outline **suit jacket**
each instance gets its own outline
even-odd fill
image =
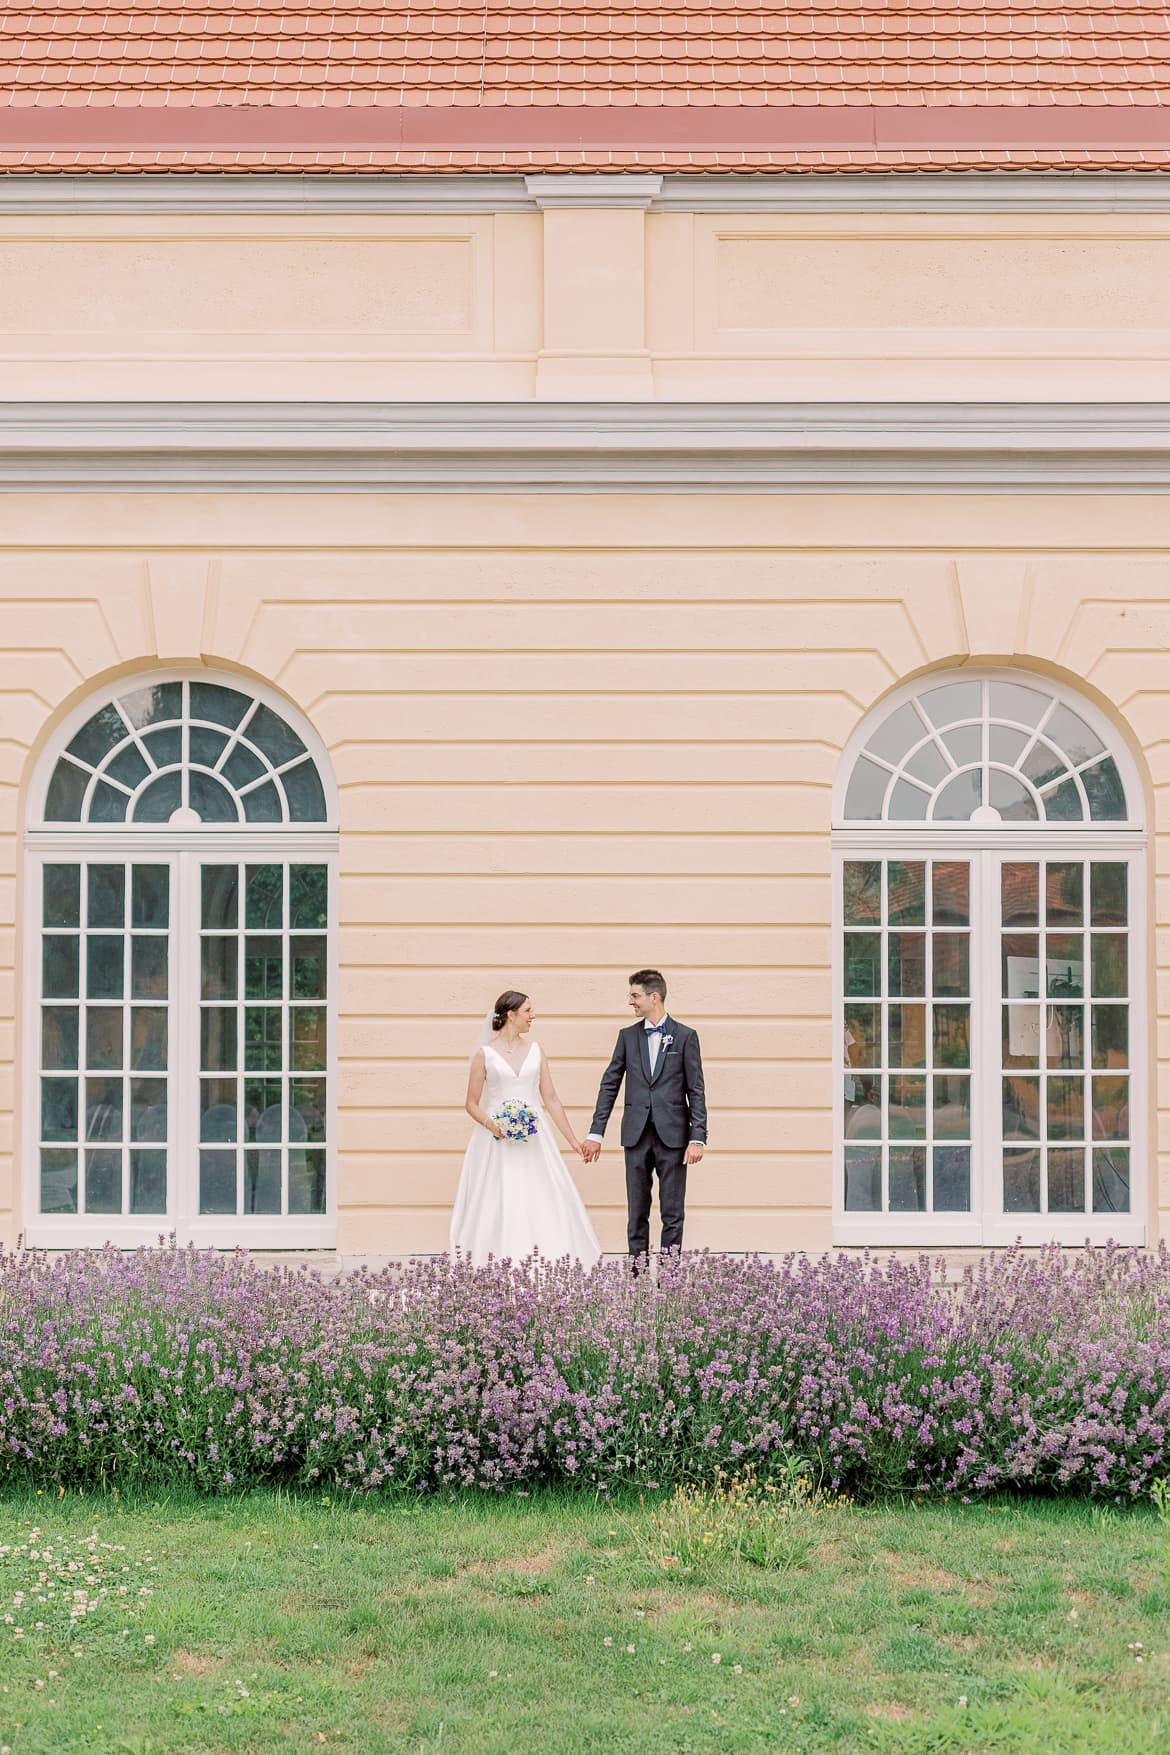
[[[596,1107],[589,1132],[602,1137],[624,1078],[626,1091],[620,1138],[623,1147],[635,1146],[649,1120],[663,1143],[673,1149],[695,1140],[707,1143],[707,1117],[704,1079],[698,1034],[692,1028],[667,1016],[654,1073],[651,1077],[649,1046],[643,1020],[620,1030],[614,1053],[602,1077]]]

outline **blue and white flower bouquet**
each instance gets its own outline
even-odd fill
[[[537,1116],[528,1106],[516,1099],[507,1099],[492,1113],[492,1118],[502,1130],[502,1138],[509,1141],[522,1141],[536,1135],[538,1131]]]

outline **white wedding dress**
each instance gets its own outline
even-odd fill
[[[519,1262],[536,1251],[547,1261],[569,1256],[590,1268],[602,1253],[580,1196],[554,1138],[552,1122],[541,1105],[539,1090],[541,1061],[540,1045],[532,1042],[518,1074],[490,1043],[483,1048],[486,1076],[482,1105],[490,1115],[508,1098],[523,1102],[537,1116],[537,1134],[523,1141],[498,1140],[477,1124],[466,1152],[451,1222],[450,1247],[481,1266],[489,1256]]]

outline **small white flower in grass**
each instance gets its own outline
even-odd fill
[[[42,1679],[34,1679],[34,1687],[37,1689],[43,1689],[45,1685],[45,1681]]]
[[[633,1644],[627,1644],[626,1649],[627,1654],[634,1654],[636,1650],[636,1646]]]
[[[958,1705],[964,1709],[968,1704],[968,1698],[965,1694],[958,1697]]]
[[[1139,1641],[1128,1643],[1127,1649],[1138,1653],[1144,1649],[1143,1642]]]
[[[494,1679],[498,1678],[499,1671],[494,1669],[488,1672],[489,1679]]]
[[[740,1675],[743,1673],[743,1668],[742,1664],[737,1664],[732,1667],[735,1674]]]
[[[594,1585],[595,1580],[593,1575],[588,1575],[585,1581],[587,1585]]]
[[[711,1662],[715,1665],[721,1664],[721,1653],[713,1653],[711,1657]]]
[[[148,1646],[152,1646],[155,1644],[156,1640],[155,1636],[151,1635],[145,1635],[145,1644]]]
[[[797,1708],[800,1704],[800,1699],[796,1696],[792,1696],[788,1698],[788,1705],[793,1708]]]
[[[613,1643],[612,1637],[606,1636],[603,1641],[604,1647],[611,1647]]]

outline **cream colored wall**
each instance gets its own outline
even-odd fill
[[[505,984],[531,990],[542,1017],[538,1026],[577,1126],[583,1129],[635,964],[660,962],[672,977],[671,1005],[701,1031],[709,1073],[713,1147],[691,1184],[688,1242],[735,1248],[825,1247],[830,1242],[830,787],[839,753],[860,715],[893,684],[926,666],[993,657],[1074,678],[1129,726],[1152,783],[1159,1162],[1170,1163],[1170,509],[1153,498],[469,496],[32,496],[6,499],[0,589],[5,629],[0,664],[0,1232],[11,1240],[20,1224],[13,1173],[17,913],[24,781],[35,749],[64,710],[104,677],[160,661],[232,665],[275,682],[308,715],[328,745],[341,788],[340,1248],[381,1252],[441,1248],[468,1124],[461,1110],[466,1057],[485,1007]],[[612,1136],[599,1165],[578,1172],[607,1247],[619,1247],[623,1228],[622,1161]],[[1153,1178],[1165,1230],[1170,1180]]]
[[[1138,214],[730,215],[553,209],[543,212],[440,216],[59,215],[5,219],[0,227],[0,383],[4,397],[541,399],[580,398],[1156,398],[1170,396],[1170,217]]]

